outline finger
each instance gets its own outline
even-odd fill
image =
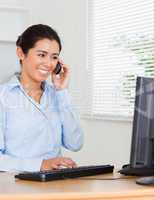
[[[72,164],[71,164],[67,162],[63,159],[64,160],[60,160],[59,163],[60,168],[66,167],[67,168],[72,168]]]
[[[51,169],[54,170],[61,168],[60,167],[60,166],[56,164],[52,164]]]
[[[64,61],[61,59],[59,59],[58,62],[62,65],[64,65]]]
[[[72,165],[76,165],[76,164],[73,160],[68,158],[67,160],[66,158],[66,162],[67,162]]]
[[[59,60],[60,65],[61,63],[62,68],[69,69],[69,66],[66,64],[61,60]]]
[[[72,167],[77,167],[77,165],[72,159],[68,158],[64,158],[64,162],[68,164],[66,165],[68,165]]]
[[[63,68],[62,66],[62,71],[61,71],[64,76],[69,76],[70,74],[70,68],[69,68],[65,66]]]
[[[64,168],[62,167],[68,168],[72,168],[72,165],[66,162],[64,161],[66,160],[61,160],[59,163],[59,168]]]

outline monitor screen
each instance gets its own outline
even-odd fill
[[[154,168],[154,78],[144,77],[137,77],[136,88],[135,104],[134,109],[134,118],[133,122],[132,141],[131,148],[130,161],[130,167],[135,168],[140,168],[144,167],[149,168]]]

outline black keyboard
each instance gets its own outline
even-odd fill
[[[114,166],[110,165],[97,165],[93,166],[85,166],[74,168],[67,168],[55,170],[48,171],[30,172],[18,173],[20,174],[15,175],[15,179],[16,178],[24,180],[41,181],[43,182],[48,181],[63,179],[74,178],[88,176],[102,174],[109,173],[113,172]]]

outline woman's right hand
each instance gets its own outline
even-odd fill
[[[51,75],[52,81],[54,85],[57,90],[62,90],[68,87],[69,80],[70,76],[70,68],[65,64],[64,64],[62,60],[59,60],[59,62],[62,68],[61,72],[60,72],[57,77],[57,74],[53,73]]]
[[[42,171],[51,170],[58,169],[62,167],[71,168],[77,167],[77,165],[71,158],[63,157],[57,157],[55,158],[44,160],[42,162],[40,170]]]

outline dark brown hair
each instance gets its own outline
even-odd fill
[[[34,47],[37,41],[41,40],[46,38],[50,40],[56,40],[59,45],[59,50],[60,52],[62,48],[60,39],[56,31],[49,26],[47,25],[41,24],[37,24],[29,27],[19,36],[16,42],[16,46],[22,47],[21,48],[24,54],[27,54],[29,50],[30,49]]]

